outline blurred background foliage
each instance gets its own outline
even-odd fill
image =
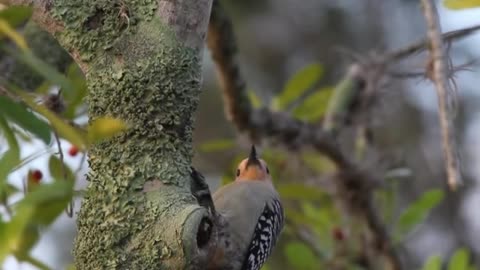
[[[65,269],[73,261],[69,253],[75,233],[74,221],[65,217],[76,210],[85,184],[86,160],[89,144],[109,137],[127,128],[123,122],[112,118],[96,119],[87,124],[87,86],[82,72],[55,40],[30,21],[31,10],[27,8],[8,8],[0,6],[0,124],[1,136],[0,154],[0,263],[6,269],[29,269],[29,265],[42,269]],[[480,100],[474,84],[464,84],[470,78],[461,76],[456,80],[461,89],[456,127],[464,171],[464,186],[454,194],[446,189],[439,132],[434,107],[436,103],[434,95],[418,94],[429,90],[429,84],[417,79],[390,79],[379,91],[376,101],[366,114],[369,136],[347,127],[340,134],[341,147],[355,155],[365,169],[372,170],[385,180],[375,194],[376,207],[405,263],[405,269],[448,270],[479,269],[480,239],[480,220],[474,213],[479,195],[476,148],[471,146],[477,141],[467,134],[479,134],[475,117]],[[403,46],[425,34],[424,21],[417,1],[404,0],[320,1],[273,0],[239,1],[223,0],[232,17],[241,53],[240,62],[250,87],[249,94],[252,105],[290,113],[297,118],[314,124],[322,121],[332,97],[354,55],[361,56],[373,50],[382,51]],[[274,143],[260,144],[261,156],[269,163],[274,181],[284,202],[288,222],[278,246],[264,269],[366,269],[362,258],[366,248],[361,230],[336,199],[332,181],[336,166],[314,150],[283,149]],[[212,191],[223,183],[232,181],[237,164],[247,153],[250,142],[236,131],[224,118],[222,100],[211,61],[206,51],[204,66],[204,87],[195,127],[195,150],[194,165],[208,177]],[[479,56],[478,48],[461,43],[450,51],[454,62]],[[478,1],[445,0],[440,4],[455,10],[480,6]],[[422,54],[398,65],[399,70],[422,70]]]

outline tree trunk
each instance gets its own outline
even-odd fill
[[[76,269],[202,269],[203,261],[207,259],[209,245],[200,234],[205,232],[201,228],[209,217],[206,209],[198,205],[190,189],[190,166],[192,154],[193,115],[199,99],[201,80],[201,58],[211,6],[211,0],[53,0],[0,0],[9,4],[29,4],[35,7],[34,17],[39,24],[56,36],[60,43],[80,65],[86,76],[89,90],[88,99],[90,121],[102,116],[110,116],[122,119],[129,125],[128,131],[110,140],[93,145],[89,151],[89,185],[78,216],[78,233],[74,249]]]

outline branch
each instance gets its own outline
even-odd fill
[[[429,44],[429,36],[408,46],[390,52],[385,55],[385,61],[392,61],[399,60],[426,49]],[[464,38],[477,31],[480,30],[480,25],[476,25],[474,26],[458,30],[447,32],[441,35],[441,39],[446,42],[456,41],[460,39]]]
[[[238,65],[236,57],[238,50],[235,40],[232,24],[227,15],[223,10],[218,1],[214,0],[213,2],[207,38],[207,43],[214,61],[217,66],[217,71],[223,92],[223,96],[225,107],[225,112],[228,120],[234,123],[240,131],[244,131],[248,129],[251,124],[252,119],[250,112],[252,108],[245,90],[246,84]]]
[[[446,70],[445,58],[438,20],[433,1],[431,0],[422,0],[422,5],[428,28],[427,34],[429,41],[430,58],[429,63],[431,63],[428,68],[432,67],[429,78],[435,83],[438,100],[438,111],[442,137],[442,143],[443,147],[447,173],[447,181],[451,190],[456,190],[460,182],[460,175],[459,171],[456,146],[453,127],[448,114],[448,84]]]
[[[209,48],[216,65],[217,71],[223,92],[227,117],[236,126],[239,131],[247,132],[252,140],[267,138],[272,139],[291,149],[297,149],[303,146],[313,146],[316,150],[330,158],[337,166],[340,172],[338,179],[335,183],[340,194],[346,194],[340,197],[350,210],[356,211],[355,214],[366,220],[366,224],[373,237],[374,246],[377,253],[381,254],[389,261],[390,269],[401,270],[401,263],[393,248],[392,242],[376,213],[372,203],[371,184],[376,178],[368,173],[363,171],[342,152],[335,138],[328,132],[324,130],[319,126],[300,121],[283,112],[273,112],[266,108],[256,110],[252,108],[246,93],[246,83],[240,71],[236,58],[238,52],[231,22],[218,2],[214,0],[207,39]]]

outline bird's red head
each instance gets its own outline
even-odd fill
[[[256,149],[253,144],[251,150],[249,157],[241,161],[237,169],[236,174],[236,181],[271,181],[270,173],[267,165],[265,161],[257,157]]]

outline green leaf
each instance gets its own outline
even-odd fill
[[[448,270],[468,270],[469,266],[469,253],[467,249],[463,248],[459,249],[457,249],[450,259],[448,267]]]
[[[12,252],[17,252],[21,249],[26,247],[26,243],[31,243],[30,234],[25,234],[25,233],[29,227],[29,223],[33,215],[34,210],[31,208],[23,208],[23,209],[16,211],[14,216],[11,221],[5,224],[2,224],[2,227],[0,231],[0,241],[3,245],[0,245],[0,265],[7,255]]]
[[[73,193],[73,182],[61,181],[40,185],[33,191],[27,194],[23,200],[19,202],[18,209],[30,208],[34,210],[31,222],[40,225],[46,226],[52,223],[62,212],[66,208],[72,197]]]
[[[24,51],[28,50],[28,47],[26,42],[24,38],[5,20],[0,18],[0,41],[3,37],[3,35],[5,35],[11,39],[14,43]]]
[[[200,151],[205,152],[213,152],[224,151],[228,149],[230,149],[235,146],[235,143],[233,139],[215,139],[215,140],[203,143],[199,146]]]
[[[309,270],[317,269],[318,263],[315,256],[309,247],[301,242],[295,241],[290,243],[286,246],[284,251],[289,263],[292,267],[292,269],[296,269]]]
[[[81,150],[85,149],[87,143],[85,137],[81,131],[64,122],[64,120],[60,118],[53,112],[44,106],[36,104],[27,94],[20,90],[21,91],[16,91],[16,94],[22,97],[24,102],[31,108],[38,113],[45,117],[50,123],[58,134],[62,137],[66,139],[72,144],[77,146]]]
[[[20,151],[18,143],[10,127],[4,118],[0,116],[0,126],[7,141],[10,148],[1,156],[0,161],[0,185],[6,182],[7,178],[9,174],[12,170],[20,161]]]
[[[335,87],[329,101],[327,106],[323,123],[323,127],[326,131],[331,132],[335,132],[343,122],[342,116],[348,111],[358,92],[358,88],[355,82],[354,76],[351,71],[345,75],[345,76]]]
[[[283,199],[288,199],[311,200],[324,200],[328,195],[322,190],[318,188],[301,184],[282,184],[277,186],[277,190]]]
[[[440,257],[435,255],[428,258],[422,269],[423,270],[441,270],[442,265],[442,261]]]
[[[82,105],[85,97],[87,93],[87,88],[86,81],[84,75],[76,63],[72,63],[67,71],[67,77],[72,83],[74,87],[73,91],[65,92],[65,100],[68,105],[64,114],[69,120],[75,118],[78,106]]]
[[[281,151],[269,148],[266,148],[262,150],[261,156],[269,165],[276,164],[280,165],[286,162],[289,157],[284,151]],[[242,154],[242,158],[240,160],[236,160],[238,161],[237,166],[239,162],[246,157],[245,154]]]
[[[2,183],[6,181],[8,176],[16,165],[20,162],[19,153],[18,149],[9,149],[1,156],[0,161],[0,183]]]
[[[39,119],[35,114],[30,111],[23,105],[19,103],[12,101],[11,99],[4,96],[0,96],[0,113],[7,117],[26,130],[34,134],[47,144],[49,144],[51,140],[51,131],[49,125],[44,121]]]
[[[11,6],[5,9],[1,10],[0,11],[0,19],[2,19],[8,22],[12,27],[16,27],[26,22],[31,16],[34,10],[30,7],[24,6]]]
[[[17,137],[22,141],[28,142],[32,142],[32,134],[29,133],[22,128],[15,126],[14,127],[13,125],[12,130]]]
[[[335,223],[339,222],[339,215],[334,209],[332,205],[331,201],[327,201],[320,207],[316,206],[309,202],[304,202],[301,204],[302,210],[306,217],[310,218],[315,220],[315,227],[320,231],[324,232],[332,227]]]
[[[316,225],[317,220],[314,218],[307,216],[296,209],[292,209],[292,208],[287,206],[284,210],[285,210],[285,214],[289,219],[292,223],[304,225],[309,225],[313,226]]]
[[[310,122],[318,121],[326,112],[328,104],[333,92],[333,88],[323,88],[306,98],[302,104],[295,108],[293,112],[294,116],[300,119]]]
[[[480,0],[444,0],[443,2],[446,7],[450,9],[456,10],[463,9],[471,8],[480,7]]]
[[[423,221],[426,217],[429,212],[443,200],[444,196],[444,191],[439,189],[435,189],[426,192],[418,199],[409,206],[401,215],[399,219],[398,226],[400,233],[403,234],[411,230],[415,226]]]
[[[291,103],[300,97],[308,90],[313,87],[315,83],[319,81],[323,75],[324,71],[323,67],[319,64],[310,64],[303,68],[290,78],[283,90],[273,101],[275,109],[284,109]]]
[[[302,153],[301,157],[306,166],[312,170],[319,173],[333,172],[336,168],[335,164],[329,159],[326,157],[317,153],[307,152],[303,153]]]
[[[7,198],[16,193],[21,191],[18,188],[8,183],[2,183],[4,184],[0,184],[0,201],[6,201]]]
[[[103,140],[108,139],[128,128],[125,122],[119,119],[108,117],[102,117],[95,120],[89,125],[88,130],[88,138],[90,143],[94,143]]]
[[[59,158],[54,155],[51,155],[49,161],[49,167],[50,173],[55,180],[59,180],[64,181],[64,180],[69,181],[74,181],[75,179],[74,175],[72,171],[68,165],[62,162]],[[66,180],[65,177],[64,172],[66,175]]]
[[[256,94],[253,90],[248,90],[247,94],[248,94],[249,99],[253,108],[257,108],[261,107],[262,103],[261,100]]]
[[[15,247],[11,252],[15,255],[15,257],[21,261],[24,258],[28,257],[31,250],[36,244],[40,238],[39,227],[33,224],[27,224],[27,226],[25,227],[20,239],[17,243]]]
[[[339,214],[335,211],[331,202],[327,202],[327,204],[321,203],[322,207],[319,207],[308,201],[299,201],[301,204],[301,210],[295,207],[288,205],[285,208],[285,213],[288,217],[295,232],[292,234],[296,235],[298,230],[297,226],[301,227],[306,226],[310,229],[313,237],[321,244],[316,248],[323,254],[315,254],[318,256],[327,256],[327,254],[331,252],[333,243],[331,235],[331,230],[333,226],[339,222],[340,218]],[[291,269],[297,269],[296,267]]]

